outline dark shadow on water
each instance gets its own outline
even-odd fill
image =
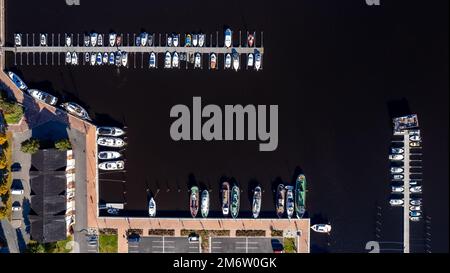
[[[31,228],[31,223],[28,216],[31,208],[30,201],[29,199],[25,198],[23,198],[22,205],[22,209],[23,223],[25,226],[25,232],[26,230],[27,234],[30,234]]]
[[[121,128],[124,127],[124,122],[119,121],[113,118],[108,114],[102,113],[94,113],[94,117],[95,119],[96,125],[101,126],[108,126],[117,127]]]
[[[187,188],[189,192],[193,186],[198,186],[198,181],[196,179],[194,174],[192,173],[191,172],[188,176],[187,184]]]
[[[24,238],[22,233],[20,229],[16,229],[17,240],[20,253],[22,253],[26,251],[27,247],[27,245]]]
[[[387,104],[389,119],[389,125],[391,128],[392,124],[392,119],[398,117],[407,115],[411,114],[411,112],[409,104],[406,98],[401,98],[403,99],[392,100],[388,101]]]

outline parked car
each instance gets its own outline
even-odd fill
[[[21,208],[20,204],[13,204],[12,209],[12,211],[21,211],[22,208]]]
[[[140,236],[137,234],[132,234],[128,236],[128,242],[131,243],[138,243],[140,240]]]
[[[197,234],[193,233],[189,235],[188,240],[190,242],[198,242],[199,240],[199,236]]]

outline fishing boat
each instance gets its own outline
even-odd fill
[[[90,47],[90,36],[86,34],[84,34],[84,46],[88,47],[89,45]]]
[[[277,188],[276,199],[276,212],[278,217],[281,218],[283,217],[285,209],[285,200],[286,190],[284,185],[283,184],[279,184]]]
[[[240,203],[240,191],[238,186],[234,185],[232,188],[231,195],[231,216],[236,219],[239,213]]]
[[[179,66],[179,57],[177,52],[175,52],[173,53],[172,62],[172,67],[174,68],[178,68]]]
[[[209,211],[209,192],[207,190],[203,190],[201,196],[201,214],[203,218],[207,218]]]
[[[205,34],[202,33],[198,35],[198,45],[199,47],[203,47],[205,42]]]
[[[116,66],[120,67],[122,62],[121,63],[122,59],[122,52],[120,51],[118,51],[115,56],[116,58],[115,62]]]
[[[239,70],[240,62],[239,53],[238,55],[237,51],[234,51],[232,56],[233,58],[233,67],[235,71],[238,71]]]
[[[291,219],[293,215],[294,211],[294,202],[293,191],[293,187],[291,186],[286,186],[287,193],[286,196],[286,209],[288,218]]]
[[[194,66],[194,68],[200,68],[201,66],[201,57],[200,53],[197,52],[195,55]]]
[[[98,34],[94,32],[92,34],[91,32],[90,38],[91,46],[95,47],[97,44]]]
[[[104,52],[102,60],[103,64],[107,64],[108,62],[108,57],[109,57],[107,52]]]
[[[329,233],[331,230],[331,225],[327,224],[316,224],[312,226],[311,229],[316,232],[321,233]]]
[[[114,137],[99,137],[97,141],[97,144],[101,146],[109,147],[120,148],[124,146],[126,144],[122,139]]]
[[[116,137],[121,136],[125,134],[125,131],[119,128],[115,127],[98,127],[97,129],[97,133],[98,135],[107,136],[111,136]]]
[[[230,53],[227,53],[225,56],[225,67],[226,69],[230,69],[231,68],[232,58]]]
[[[295,209],[297,216],[297,218],[303,218],[304,215],[306,210],[305,211],[306,195],[306,178],[304,174],[300,174],[297,178],[295,188]]]
[[[250,54],[249,52],[247,60],[247,65],[248,67],[252,67],[254,64],[254,56],[251,52]]]
[[[121,35],[117,35],[116,42],[116,46],[121,46],[122,44],[122,36]]]
[[[212,69],[216,69],[217,61],[217,57],[215,53],[211,53],[210,58],[210,68]]]
[[[71,36],[66,34],[66,40],[65,38],[66,42],[66,46],[68,47],[72,46],[72,40]]]
[[[90,56],[89,52],[86,52],[84,53],[85,63],[89,63],[90,61]]]
[[[116,39],[117,37],[116,33],[110,33],[109,36],[109,45],[110,47],[114,47],[116,43]]]
[[[259,51],[255,50],[255,68],[257,72],[260,69],[261,65],[261,55]]]
[[[61,104],[62,109],[63,108],[69,113],[83,119],[87,120],[91,120],[86,110],[79,105],[75,103],[71,102],[69,102]]]
[[[72,52],[71,64],[74,65],[78,65],[78,54],[76,52]]]
[[[179,35],[177,34],[173,34],[173,37],[172,42],[174,47],[178,47],[179,45]]]
[[[185,41],[185,45],[186,47],[190,47],[192,42],[192,38],[191,34],[187,34],[186,37]]]
[[[225,46],[228,48],[230,48],[232,44],[232,33],[231,28],[230,30],[229,28],[225,30]]]
[[[248,47],[253,47],[254,45],[254,41],[255,39],[253,35],[251,34],[249,34],[247,40]]]
[[[135,46],[140,46],[141,44],[141,37],[140,36],[136,36],[135,39]]]
[[[94,52],[90,54],[90,62],[92,66],[95,65],[96,61],[96,52],[95,54]]]
[[[30,95],[37,100],[41,101],[50,105],[56,105],[56,104],[58,100],[56,97],[45,92],[35,89],[29,89],[27,90]]]
[[[102,54],[99,52],[98,51],[96,58],[96,63],[97,65],[101,65],[102,63]]]
[[[9,77],[18,88],[24,91],[27,90],[28,87],[26,85],[20,77],[14,73],[10,71],[9,70],[8,75]]]
[[[71,54],[70,52],[66,52],[66,56],[65,60],[67,64],[71,64],[72,59]]]
[[[151,52],[149,58],[149,67],[151,68],[155,68],[156,66],[156,54],[153,52]]]
[[[190,202],[190,211],[193,218],[195,218],[197,214],[198,210],[199,200],[199,190],[197,186],[193,186],[191,187]]]
[[[97,43],[98,46],[103,46],[103,35],[102,34],[98,34]]]
[[[111,65],[114,65],[115,63],[115,57],[114,52],[110,52],[109,57],[108,63]]]
[[[166,52],[165,57],[164,69],[165,68],[171,68],[171,56],[170,52]]]
[[[98,164],[98,168],[102,170],[123,170],[125,165],[124,161],[120,160],[118,161],[113,161],[103,162]]]
[[[230,202],[230,186],[228,182],[223,182],[222,185],[221,194],[222,192],[222,212],[224,216],[228,216],[229,212]]]
[[[254,218],[258,218],[260,212],[261,206],[261,197],[262,193],[261,188],[260,186],[257,186],[254,191],[252,207],[252,213]]]
[[[102,160],[106,160],[117,159],[122,157],[122,154],[116,151],[100,151],[98,154],[98,159]]]
[[[17,32],[14,36],[14,40],[15,46],[21,46],[22,44],[22,34],[18,33]]]
[[[198,36],[197,34],[193,34],[192,37],[192,45],[195,47],[197,47],[198,43]]]
[[[126,52],[122,52],[121,57],[122,66],[127,67],[128,57],[128,53]]]
[[[47,34],[42,34],[41,32],[40,37],[40,45],[43,46],[47,46]]]
[[[148,33],[144,32],[142,33],[141,34],[141,46],[145,46],[147,45],[148,37]]]
[[[150,198],[148,206],[148,212],[150,217],[155,217],[156,215],[156,202],[155,202],[153,197],[151,198]]]

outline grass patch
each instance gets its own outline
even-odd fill
[[[148,235],[159,236],[174,236],[175,234],[175,230],[171,229],[152,229],[148,231]]]
[[[99,237],[99,252],[102,253],[117,253],[118,249],[118,238],[117,234],[100,234]]]
[[[24,111],[22,106],[16,102],[7,100],[3,93],[0,96],[0,109],[2,109],[5,120],[7,124],[17,124],[22,118],[24,114]]]
[[[201,242],[202,252],[209,252],[209,237],[220,236],[230,236],[230,231],[228,230],[192,230],[182,229],[180,232],[181,236],[188,236],[193,233],[198,234],[201,238]]]
[[[295,253],[298,251],[296,251],[297,249],[295,245],[295,239],[293,238],[284,238],[283,242],[284,248],[285,253]]]

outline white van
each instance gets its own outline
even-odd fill
[[[25,192],[24,191],[23,189],[12,189],[11,192],[11,194],[16,195],[21,195]]]

